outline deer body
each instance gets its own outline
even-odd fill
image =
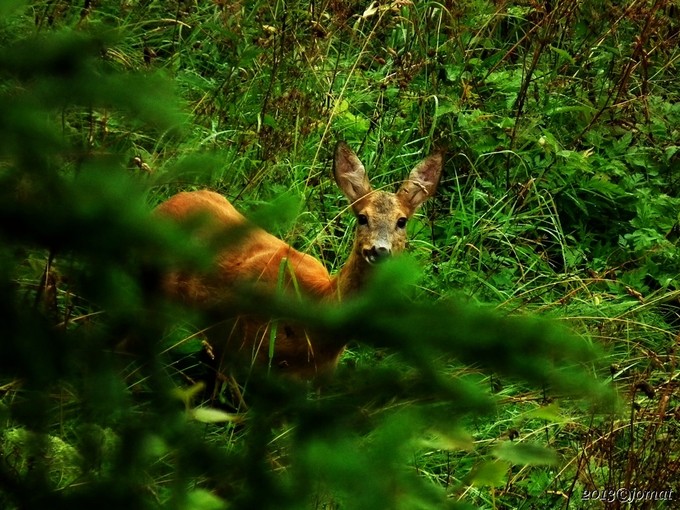
[[[209,191],[184,192],[173,196],[157,208],[157,213],[180,223],[191,221],[200,215],[208,220],[196,234],[203,238],[218,237],[231,230],[242,229],[244,233],[238,240],[217,252],[212,270],[206,274],[183,273],[179,272],[169,275],[165,284],[168,293],[190,305],[220,313],[219,305],[241,286],[250,282],[265,291],[273,292],[277,289],[281,264],[287,264],[300,291],[310,299],[336,302],[361,290],[376,263],[404,249],[406,242],[406,222],[421,203],[434,193],[441,173],[442,159],[440,154],[432,155],[417,165],[397,193],[372,190],[363,165],[345,143],[341,142],[336,145],[333,168],[336,182],[348,199],[357,218],[357,231],[352,251],[347,261],[337,275],[331,276],[321,262],[309,255],[299,252],[280,239],[251,224],[222,196]],[[293,322],[276,325],[276,334],[272,364],[297,377],[313,378],[333,370],[348,341],[316,334]],[[230,365],[241,356],[260,362],[268,363],[271,321],[259,317],[241,316],[225,323],[229,326],[212,328],[208,334],[211,345],[224,364]]]

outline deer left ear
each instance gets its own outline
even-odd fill
[[[365,169],[363,165],[356,155],[345,142],[339,141],[336,146],[333,163],[333,171],[336,182],[351,204],[357,201],[371,191],[371,187]]]
[[[397,193],[401,200],[410,208],[411,214],[424,202],[430,197],[434,195],[441,176],[443,165],[443,154],[439,152],[429,156],[418,164],[411,172],[408,179],[402,184]]]

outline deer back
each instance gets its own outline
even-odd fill
[[[213,269],[202,275],[191,272],[173,275],[171,282],[180,280],[191,281],[192,291],[172,284],[167,289],[174,295],[191,304],[199,304],[203,301],[218,300],[236,288],[249,283],[256,285],[264,289],[276,287],[280,269],[285,259],[300,288],[311,297],[323,298],[332,294],[333,282],[327,270],[316,258],[296,250],[283,241],[247,221],[232,205],[227,199],[212,191],[203,190],[191,192],[183,192],[173,196],[155,209],[158,215],[169,218],[178,223],[198,225],[194,234],[204,243],[213,245],[220,244],[225,245],[218,251]]]

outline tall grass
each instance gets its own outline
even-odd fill
[[[0,219],[0,302],[5,313],[0,344],[0,507],[54,508],[83,506],[205,508],[623,508],[622,496],[585,501],[594,491],[624,489],[680,492],[678,461],[678,210],[677,5],[664,0],[615,4],[592,0],[537,4],[517,2],[130,2],[13,1],[0,7]],[[366,295],[339,308],[243,295],[240,312],[257,310],[330,329],[353,340],[334,379],[319,390],[256,370],[237,384],[248,411],[232,413],[234,385],[223,385],[210,400],[201,389],[201,317],[162,298],[158,275],[179,264],[203,267],[210,255],[152,217],[151,208],[176,191],[209,187],[288,242],[337,269],[350,249],[354,222],[329,177],[330,146],[344,138],[356,149],[379,187],[396,181],[433,148],[447,148],[447,170],[437,195],[410,225],[411,258],[385,266]],[[629,508],[673,508],[673,501],[630,501]],[[135,357],[121,352],[121,345],[136,345]]]

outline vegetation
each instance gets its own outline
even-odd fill
[[[680,496],[680,357],[680,197],[679,5],[672,0],[460,1],[258,1],[4,0],[0,5],[0,343],[0,508],[350,509],[513,508],[673,508]],[[348,254],[354,223],[330,177],[329,160],[336,139],[346,139],[372,171],[374,184],[395,182],[431,149],[447,149],[444,178],[435,197],[410,225],[411,257],[385,264],[364,296],[333,309],[302,301],[244,294],[239,312],[256,309],[327,328],[353,339],[334,379],[318,388],[278,377],[274,370],[254,370],[240,388],[248,409],[235,410],[229,384],[212,394],[202,390],[200,316],[162,298],[159,275],[178,265],[205,267],[209,252],[151,214],[152,207],[179,190],[209,188],[218,191],[266,228],[336,270]]]

